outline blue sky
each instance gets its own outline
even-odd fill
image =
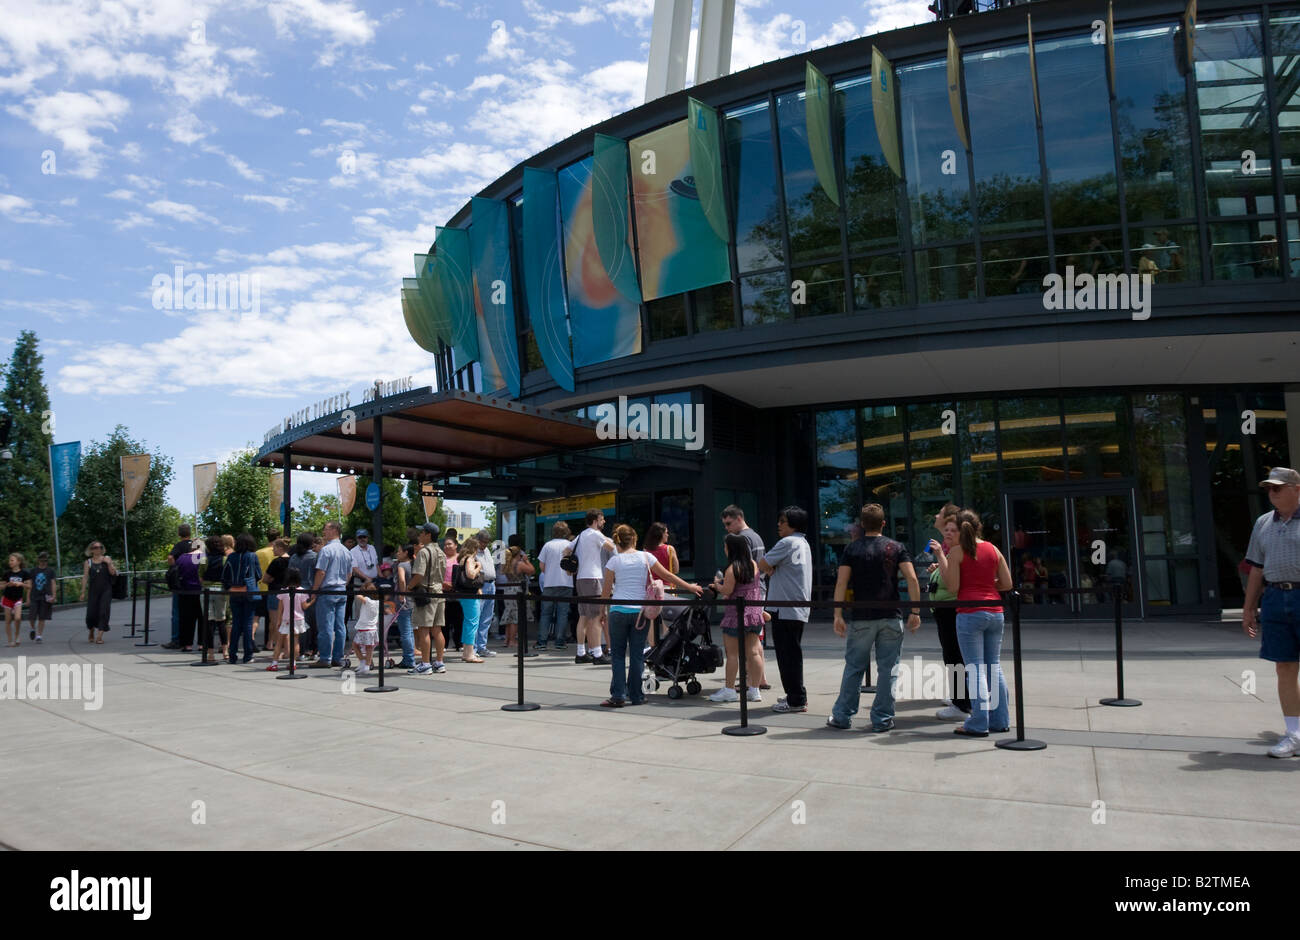
[[[168,497],[185,513],[193,510],[190,465],[226,457],[293,411],[350,388],[355,402],[372,381],[414,375],[421,386],[433,382],[431,360],[406,334],[398,302],[400,282],[441,225],[490,180],[552,143],[643,100],[653,0],[484,2],[427,0],[400,5],[345,0],[40,2],[0,0],[0,354],[7,358],[19,329],[35,329],[41,341],[59,441],[103,439],[119,421],[173,459],[176,477]],[[862,35],[927,21],[926,0],[796,3],[785,0],[738,0],[733,43],[732,70]],[[244,292],[225,299],[201,293],[169,310],[159,286],[179,265],[185,274],[243,278]],[[295,491],[333,492],[332,476],[296,474]]]

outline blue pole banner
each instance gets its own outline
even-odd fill
[[[492,362],[495,367],[490,384],[493,388],[507,388],[514,399],[521,395],[521,384],[509,238],[508,207],[504,201],[474,197],[471,204],[470,237],[476,300],[483,328],[479,351],[490,353]],[[487,375],[488,354],[484,354],[483,359]]]
[[[525,167],[523,175],[523,269],[528,311],[538,349],[548,371],[559,386],[568,391],[574,391],[574,372],[568,327],[563,265],[561,260],[557,174],[553,170]]]
[[[54,493],[54,509],[56,519],[63,514],[74,491],[79,474],[81,455],[81,445],[79,441],[52,445],[50,452],[52,482]]]

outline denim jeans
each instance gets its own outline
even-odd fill
[[[644,701],[642,682],[644,667],[644,650],[648,636],[649,623],[642,620],[638,628],[639,613],[629,613],[611,610],[608,617],[610,631],[612,667],[610,698],[616,700],[628,700],[637,705]],[[627,672],[623,671],[625,655],[627,660]]]
[[[903,637],[903,623],[898,619],[886,618],[849,622],[847,633],[844,668],[839,695],[832,709],[832,716],[839,722],[848,722],[858,711],[863,676],[870,662],[871,651],[874,644],[878,671],[877,690],[870,714],[873,727],[878,728],[893,719],[895,702],[892,677],[901,656]]]
[[[483,598],[477,602],[478,608],[477,619],[478,623],[475,641],[475,650],[480,653],[487,649],[489,632],[494,618],[495,608],[495,582],[485,582],[482,589]]]
[[[398,611],[397,622],[403,654],[403,663],[409,665],[413,664],[415,652],[414,635],[412,624],[412,610],[408,608]]]
[[[317,618],[317,641],[320,661],[329,663],[341,661],[346,652],[346,640],[347,634],[345,617],[347,601],[346,595],[318,595],[315,605],[318,609]]]
[[[252,634],[252,626],[254,603],[235,593],[230,598],[232,625],[228,649],[229,660],[234,663],[238,658],[238,650],[240,639],[244,640],[244,659],[250,659],[254,653]]]
[[[467,646],[475,648],[478,629],[478,621],[480,601],[472,599],[463,599],[458,602],[461,606],[463,613],[463,622],[461,638],[462,647]],[[463,655],[468,655],[468,651],[462,649]]]
[[[567,635],[568,601],[550,600],[546,598],[566,598],[572,596],[572,589],[566,586],[543,587],[537,642],[538,646],[546,643],[553,638],[557,646],[564,644]]]
[[[972,613],[958,613],[956,620],[957,637],[966,666],[966,685],[971,704],[971,712],[965,723],[966,730],[984,733],[992,728],[1000,729],[1009,727],[1008,691],[1000,663],[1000,652],[1004,627],[1004,616],[1001,612],[979,611]],[[995,702],[990,702],[991,686],[995,676],[997,685]]]

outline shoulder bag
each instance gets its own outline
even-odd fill
[[[646,588],[645,599],[651,601],[659,601],[659,605],[642,606],[640,617],[651,623],[662,614],[663,607],[662,602],[665,597],[665,587],[663,581],[653,577],[652,565],[647,564],[646,569]]]

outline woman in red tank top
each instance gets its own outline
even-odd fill
[[[978,515],[968,509],[958,514],[959,544],[945,557],[941,554],[937,557],[945,587],[956,594],[958,600],[972,603],[958,607],[956,627],[958,639],[965,664],[968,689],[972,710],[964,725],[953,730],[959,735],[982,737],[1009,730],[1008,693],[1000,662],[1000,652],[1004,622],[999,592],[1012,589],[1012,581],[1008,565],[999,548],[981,538],[982,528]]]

